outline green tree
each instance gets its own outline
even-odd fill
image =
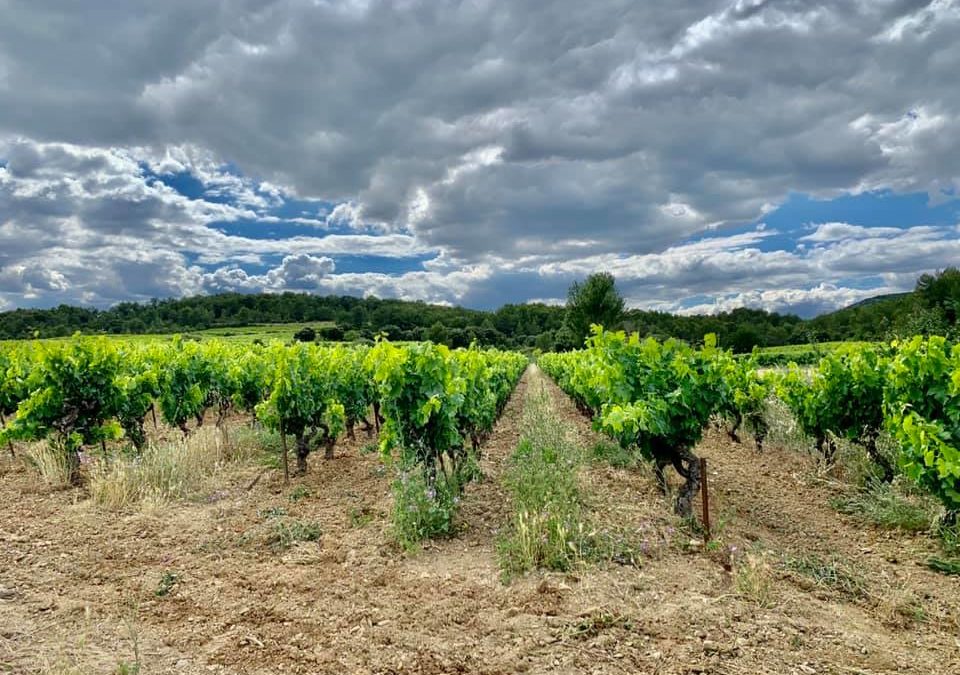
[[[590,324],[598,324],[609,330],[616,330],[622,321],[624,310],[624,300],[616,288],[614,276],[608,273],[591,274],[583,283],[576,282],[569,287],[566,311],[565,324],[579,346],[590,333]]]
[[[736,353],[750,353],[754,347],[763,345],[763,341],[762,337],[757,329],[748,325],[741,325],[734,331],[730,337],[728,346]]]
[[[427,339],[437,344],[446,344],[449,339],[449,333],[446,327],[438,321],[432,325],[427,333]]]
[[[951,267],[941,271],[934,275],[924,274],[918,280],[916,286],[916,292],[924,306],[942,312],[947,321],[952,325],[956,323],[960,312],[960,269]]]

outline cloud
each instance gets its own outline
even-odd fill
[[[430,250],[409,235],[329,234],[313,236],[314,226],[300,218],[285,219],[259,215],[270,204],[245,195],[259,195],[250,182],[235,176],[231,178],[208,162],[196,167],[184,152],[172,153],[157,164],[144,149],[104,149],[60,143],[41,143],[21,138],[7,141],[0,149],[5,165],[0,167],[0,295],[6,294],[7,304],[49,299],[46,304],[69,302],[104,305],[119,301],[231,289],[312,290],[320,279],[334,270],[332,255],[370,255],[399,258],[430,254]],[[144,171],[144,165],[175,173],[189,168],[205,179],[204,197],[190,199]],[[272,221],[304,225],[307,233],[280,238],[258,238],[259,223]],[[261,278],[240,268],[242,264],[261,265],[264,259],[282,257],[282,263]],[[229,234],[215,226],[221,222],[251,221],[250,236]],[[208,200],[221,188],[232,196],[229,203]],[[175,156],[189,164],[171,163]],[[210,273],[201,266],[219,266]]]
[[[334,261],[327,257],[317,257],[307,254],[285,256],[280,266],[268,272],[267,278],[271,285],[281,288],[307,290],[317,288],[322,279],[334,271],[335,267]]]
[[[782,312],[787,311],[808,316],[836,309],[885,292],[893,292],[903,289],[891,288],[858,289],[838,287],[832,284],[822,283],[810,289],[781,289],[758,291],[749,291],[721,296],[713,302],[679,308],[674,306],[669,309],[680,314],[709,314],[729,311],[742,307],[758,308],[773,312]]]
[[[317,257],[307,254],[297,254],[284,257],[281,264],[260,275],[252,275],[238,267],[228,267],[218,268],[214,272],[201,274],[199,282],[202,290],[211,293],[232,291],[249,292],[262,292],[292,290],[307,291],[320,289],[322,280],[335,270],[335,262],[327,257]]]
[[[857,239],[877,237],[884,237],[899,234],[903,231],[897,228],[875,227],[871,228],[839,222],[818,224],[813,233],[799,238],[799,241],[819,243],[837,241],[849,239]]]
[[[912,230],[908,238],[864,223],[819,223],[816,230],[792,233],[727,240],[797,192],[823,199],[881,189],[928,193],[932,205],[960,195],[960,88],[949,86],[960,64],[960,10],[953,0],[832,3],[753,0],[653,3],[612,0],[542,4],[515,2],[228,0],[218,3],[89,0],[80,12],[69,2],[6,1],[0,39],[0,279],[17,279],[16,267],[46,273],[19,287],[7,280],[0,301],[13,305],[78,301],[97,303],[231,287],[334,289],[456,301],[563,297],[562,281],[600,268],[622,275],[632,303],[678,307],[700,295],[768,302],[749,292],[806,291],[834,283],[836,302],[865,279],[945,266],[957,251],[943,231]],[[341,264],[339,256],[437,260],[419,269],[363,270]],[[260,278],[301,256],[333,262],[329,271]],[[179,191],[174,178],[187,176],[199,185],[198,196]]]

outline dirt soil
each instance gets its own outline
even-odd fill
[[[498,482],[506,459],[517,445],[525,392],[546,388],[561,418],[572,424],[586,447],[598,440],[570,400],[533,365],[525,374],[483,450],[484,480],[469,486],[463,502],[460,534],[408,555],[394,547],[389,534],[390,477],[375,454],[359,452],[370,441],[363,433],[338,445],[334,461],[311,456],[309,473],[286,487],[274,471],[246,490],[262,467],[251,465],[231,469],[209,496],[146,513],[108,513],[93,506],[82,489],[50,491],[21,463],[4,458],[0,473],[0,673],[119,673],[121,664],[143,663],[140,673],[805,673],[960,673],[960,580],[935,574],[919,564],[936,546],[928,537],[874,530],[831,510],[828,489],[809,478],[815,473],[810,457],[772,445],[759,456],[748,442],[738,446],[719,433],[710,433],[697,451],[707,458],[717,544],[706,545],[673,517],[646,469],[616,469],[593,462],[581,474],[594,524],[630,533],[638,554],[627,560],[585,566],[574,574],[537,573],[504,585],[497,562],[495,538],[509,518],[509,498]],[[319,523],[321,538],[280,550],[270,542],[280,523]],[[815,558],[845,572],[839,581],[803,572],[798,562]],[[294,502],[290,497],[300,485],[310,494]],[[744,580],[756,580],[757,593],[744,592]]]

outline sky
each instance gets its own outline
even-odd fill
[[[514,302],[562,303],[570,283],[598,270],[612,272],[629,306],[683,313],[709,313],[745,306],[812,316],[879,294],[910,290],[918,276],[960,261],[960,0],[769,0],[638,2],[634,0],[556,0],[552,2],[411,0],[124,0],[0,0],[0,310],[70,304],[104,307],[120,302],[232,291],[370,295],[488,308]]]

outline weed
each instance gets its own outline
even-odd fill
[[[940,523],[937,528],[937,533],[940,538],[942,547],[947,554],[960,557],[960,524],[950,524]]]
[[[272,548],[276,550],[285,550],[291,547],[295,542],[306,542],[319,540],[322,535],[322,529],[318,523],[314,523],[298,521],[288,522],[278,522],[275,527],[269,542]]]
[[[247,459],[251,451],[245,441],[242,445],[235,440],[230,443],[224,442],[224,436],[217,428],[200,428],[186,439],[163,445],[149,445],[140,456],[126,457],[121,455],[106,459],[95,467],[89,484],[90,494],[96,504],[112,510],[120,510],[131,507],[160,506],[173,500],[184,498],[201,493],[205,485],[228,463]]]
[[[670,527],[663,529],[651,523],[643,523],[639,527],[630,529],[620,528],[594,530],[588,533],[588,540],[583,544],[584,557],[591,560],[612,562],[620,565],[640,567],[644,559],[660,559],[669,547],[675,530]]]
[[[140,675],[142,668],[142,662],[140,648],[140,639],[136,615],[138,609],[134,606],[132,616],[124,618],[124,625],[128,634],[132,647],[134,660],[132,662],[122,661],[119,663],[115,671],[115,675]]]
[[[249,429],[249,433],[256,439],[260,452],[258,459],[259,463],[263,466],[275,469],[279,469],[282,465],[281,457],[283,445],[279,433],[261,428],[257,429]]]
[[[833,589],[850,598],[859,599],[865,596],[865,581],[862,576],[843,561],[834,557],[826,561],[815,555],[809,555],[800,557],[787,557],[783,563],[785,568],[802,575],[814,581],[817,585]]]
[[[448,474],[441,469],[432,484],[428,481],[425,471],[422,467],[415,467],[407,470],[401,470],[392,487],[394,498],[393,533],[398,543],[406,550],[414,550],[423,539],[451,536],[455,530],[453,519],[459,501],[460,488],[457,476]]]
[[[290,492],[289,501],[295,503],[310,497],[312,492],[304,485],[299,485]]]
[[[177,573],[167,570],[163,574],[157,588],[153,594],[157,597],[166,597],[180,581],[180,577]]]
[[[927,559],[925,564],[931,569],[946,575],[953,576],[960,575],[960,558],[942,558],[934,556]]]
[[[768,555],[764,553],[753,552],[745,555],[743,559],[736,564],[735,585],[738,594],[745,599],[762,608],[770,608],[774,606],[777,600],[774,583],[774,572]]]
[[[266,519],[271,519],[283,517],[287,515],[287,511],[284,507],[276,506],[268,507],[258,510],[257,514],[259,518]]]
[[[590,614],[571,626],[572,637],[579,639],[591,639],[608,630],[617,629],[628,631],[633,630],[633,622],[628,618],[616,613],[602,611],[598,611]]]
[[[504,482],[512,497],[513,511],[510,526],[497,542],[497,548],[505,579],[538,568],[566,571],[572,568],[592,548],[591,539],[595,534],[589,528],[583,515],[577,475],[582,461],[582,452],[571,440],[571,430],[553,414],[550,396],[544,391],[528,394],[521,426],[524,435],[511,458]]]
[[[349,515],[349,522],[351,527],[355,528],[359,528],[363,527],[372,521],[375,516],[373,510],[366,506],[360,507],[351,507]]]
[[[618,444],[605,441],[599,441],[591,449],[590,454],[595,461],[606,463],[615,468],[632,468],[638,464],[638,456],[635,452],[623,447]]]
[[[881,596],[876,598],[876,606],[875,611],[885,624],[897,627],[907,627],[928,621],[927,611],[921,601],[910,589],[903,586],[889,588],[885,588]]]
[[[57,488],[70,486],[70,467],[65,453],[57,450],[44,441],[30,445],[22,456],[27,464],[35,470],[45,484]]]
[[[785,403],[774,397],[770,397],[767,402],[764,415],[769,427],[765,443],[769,446],[777,446],[800,452],[808,452],[812,447],[812,442],[800,429],[796,420]]]
[[[915,532],[928,530],[935,518],[936,506],[933,501],[915,498],[907,498],[898,491],[895,485],[871,480],[864,489],[851,494],[833,498],[831,502],[832,506],[842,513],[854,516],[864,521],[886,528]]]

